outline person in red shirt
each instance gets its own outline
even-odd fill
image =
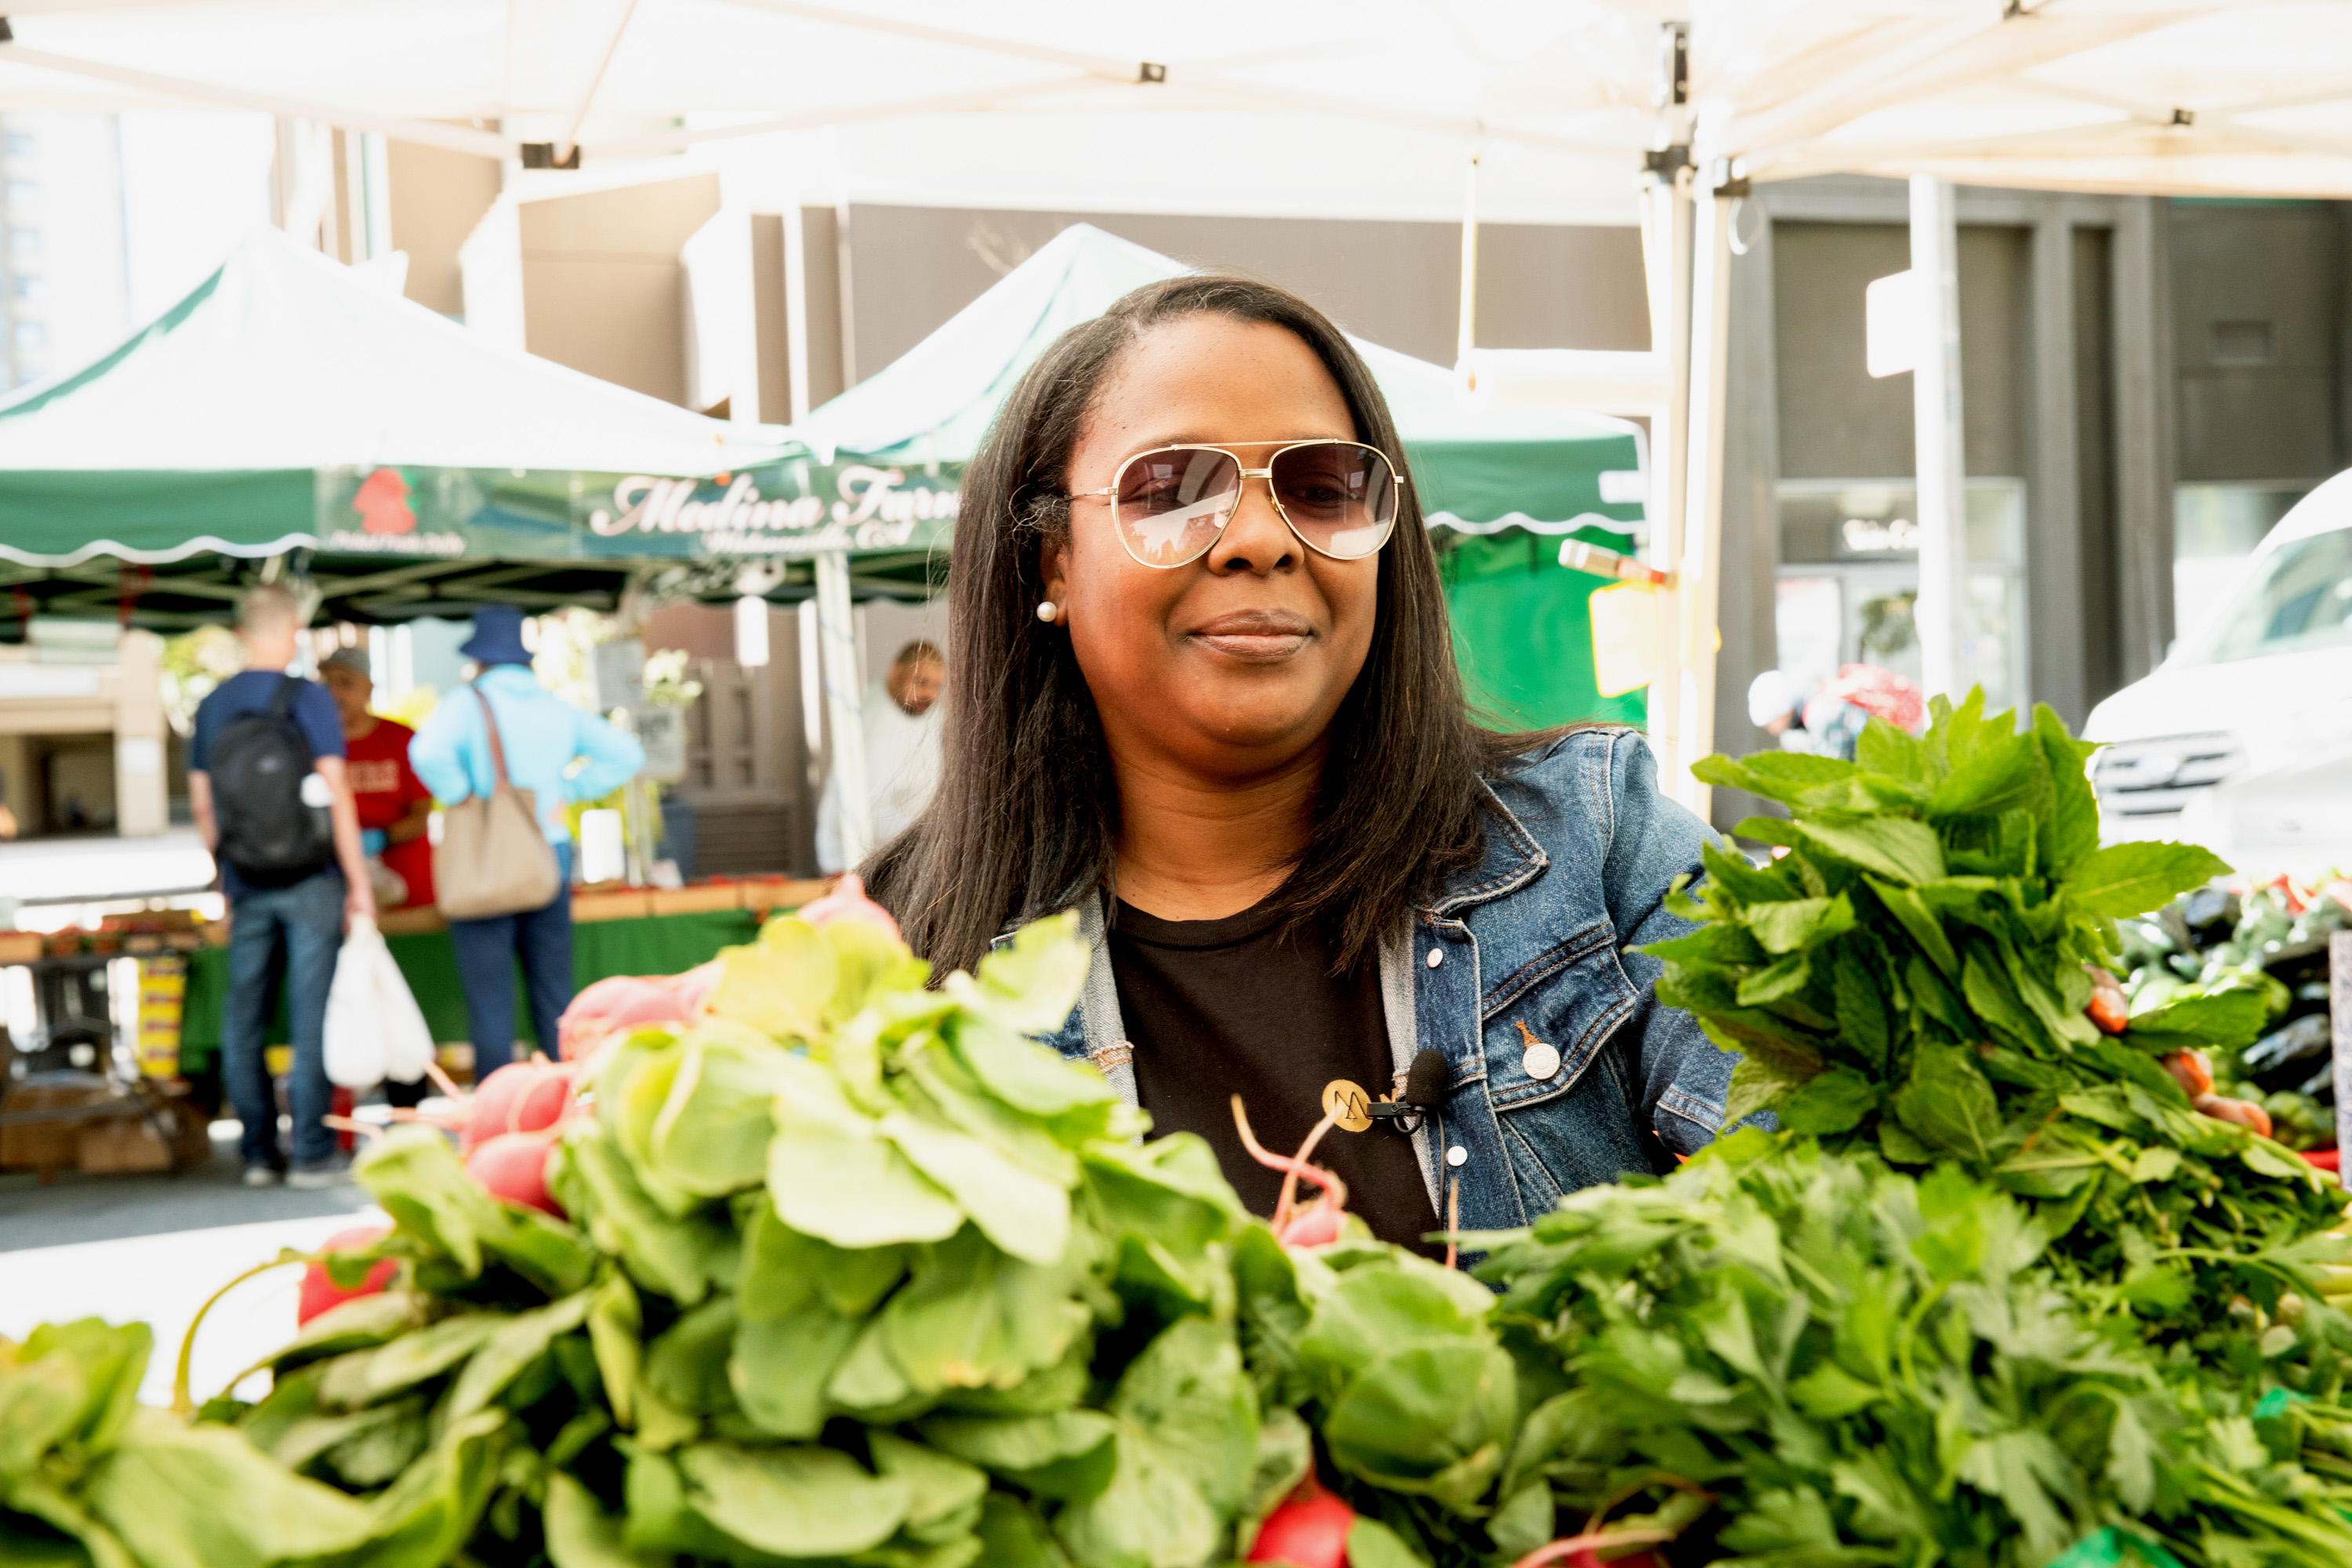
[[[371,853],[380,852],[385,868],[399,876],[408,889],[402,907],[422,907],[435,902],[431,846],[425,833],[432,795],[409,765],[408,746],[415,732],[408,727],[368,711],[373,685],[367,652],[362,647],[343,647],[322,660],[320,676],[335,700],[344,733],[347,768],[363,836]]]

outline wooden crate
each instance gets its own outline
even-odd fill
[[[44,943],[42,933],[35,931],[0,931],[0,963],[18,964],[30,963],[43,956]]]

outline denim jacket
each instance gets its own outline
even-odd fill
[[[1661,903],[1676,875],[1697,875],[1707,826],[1658,793],[1654,755],[1637,731],[1575,731],[1488,784],[1496,799],[1482,864],[1454,877],[1383,943],[1378,967],[1397,1087],[1421,1048],[1442,1050],[1450,1067],[1445,1107],[1414,1138],[1435,1211],[1445,1215],[1448,1184],[1458,1184],[1458,1226],[1469,1230],[1517,1227],[1552,1207],[1563,1194],[1635,1172],[1662,1170],[1708,1142],[1718,1130],[1735,1058],[1716,1048],[1688,1014],[1658,1004],[1652,989],[1663,965],[1631,950],[1693,929]],[[1078,906],[1092,960],[1079,1007],[1049,1043],[1067,1058],[1092,1060],[1131,1102],[1137,1090],[1097,896]]]

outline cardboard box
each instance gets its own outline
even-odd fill
[[[79,1163],[82,1124],[65,1120],[0,1126],[0,1167],[47,1170],[71,1168]],[[0,1100],[0,1113],[73,1109],[110,1098],[110,1089],[101,1083],[81,1084],[27,1084],[18,1086]]]
[[[79,1130],[79,1166],[86,1173],[121,1173],[165,1172],[174,1165],[174,1144],[159,1132],[148,1116],[124,1115],[83,1124]]]

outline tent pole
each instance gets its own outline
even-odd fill
[[[1652,417],[1648,554],[1650,565],[1669,575],[1677,570],[1683,552],[1687,479],[1692,200],[1689,167],[1670,163],[1654,172],[1645,184],[1643,205],[1644,253],[1654,352],[1667,367],[1666,400]],[[1676,628],[1682,597],[1678,581],[1671,575],[1659,592],[1654,676],[1647,693],[1647,728],[1658,764],[1661,788],[1670,790],[1680,767],[1680,647]]]
[[[833,740],[833,777],[839,801],[841,841],[845,866],[855,868],[874,847],[862,714],[862,689],[851,610],[848,555],[845,551],[824,551],[814,555],[818,614],[820,665]]]
[[[1475,337],[1478,228],[1477,197],[1480,154],[1474,145],[1467,161],[1461,245],[1461,272],[1456,367],[1467,391],[1476,391],[1475,373],[1472,359]]]
[[[1950,183],[1924,174],[1910,180],[1910,234],[1912,269],[1922,307],[1914,377],[1918,538],[1918,590],[1914,610],[1925,695],[1957,697],[1964,683],[1958,664],[1966,562],[1964,446],[1954,190]]]
[[[1715,687],[1720,641],[1718,628],[1727,364],[1731,210],[1737,190],[1720,162],[1711,167],[1706,195],[1696,203],[1692,271],[1688,402],[1685,440],[1688,454],[1683,549],[1675,572],[1679,581],[1678,761],[1668,785],[1678,802],[1703,818],[1709,814],[1711,791],[1690,773],[1693,763],[1714,752]]]

